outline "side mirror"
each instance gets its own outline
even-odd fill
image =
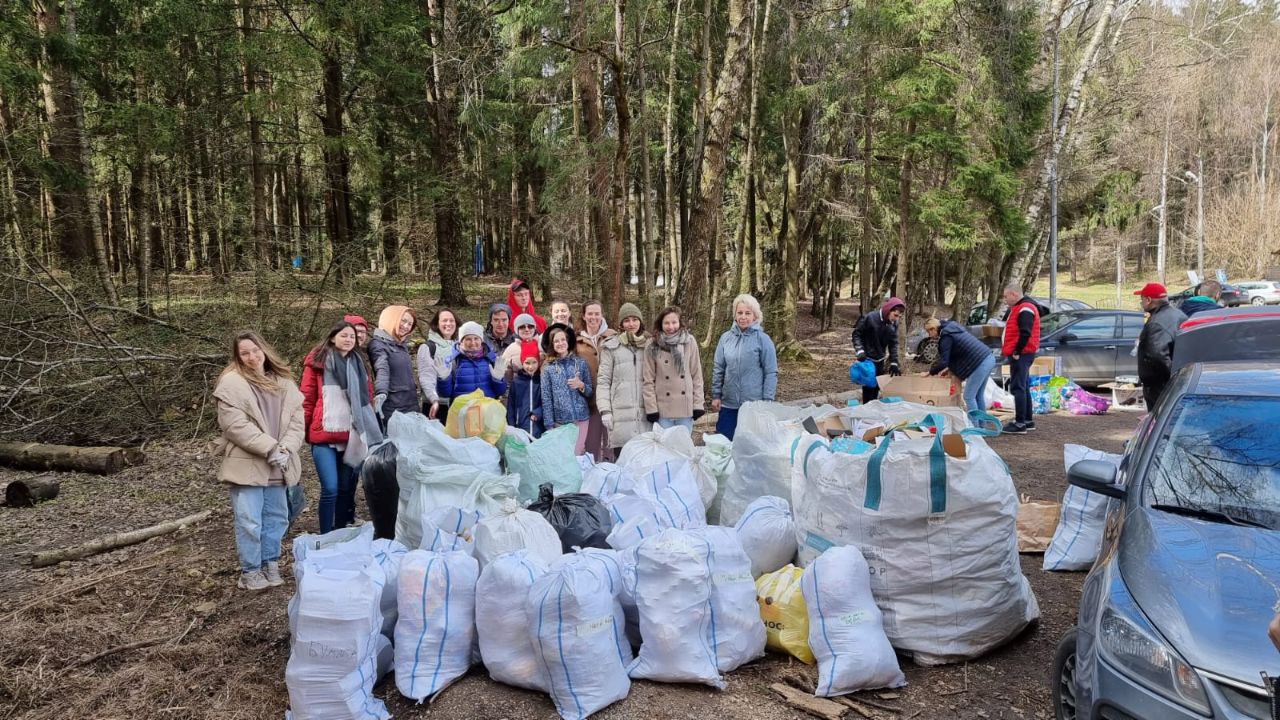
[[[1126,498],[1127,490],[1114,484],[1118,472],[1116,466],[1110,463],[1096,460],[1082,460],[1072,465],[1067,474],[1068,480],[1070,484],[1095,493],[1109,497],[1121,499]]]
[[[1060,338],[1060,342],[1064,344],[1071,341],[1075,341],[1079,339],[1077,335],[1073,333],[1066,333]]]

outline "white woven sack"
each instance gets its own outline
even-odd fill
[[[719,672],[726,673],[765,655],[766,631],[756,597],[755,583],[751,571],[751,561],[743,549],[737,534],[733,529],[720,526],[709,526],[690,531],[703,537],[711,545],[711,601],[714,625],[713,644]]]
[[[404,555],[408,553],[408,548],[393,539],[377,539],[372,542],[372,555],[383,571],[386,579],[381,596],[380,609],[383,618],[382,632],[388,639],[392,639],[398,614],[397,596],[399,567]]]
[[[402,695],[419,702],[439,692],[466,673],[472,662],[473,644],[475,640],[475,601],[478,566],[474,558],[462,551],[441,553],[424,550],[410,551],[402,560],[399,578],[398,604],[399,618],[394,632],[396,685]]]
[[[407,547],[416,548],[421,545],[423,532],[419,521],[423,515],[444,507],[453,507],[477,511],[484,515],[496,513],[505,501],[517,497],[518,476],[493,474],[465,465],[454,464],[428,468],[407,477],[401,473],[399,479],[401,495],[396,522],[395,538]]]
[[[536,579],[548,571],[548,563],[527,549],[519,549],[492,559],[480,573],[476,591],[476,627],[482,659],[493,680],[518,687],[544,692],[549,692],[548,674],[542,659],[536,652],[529,635],[529,621],[525,600]]]
[[[1111,506],[1110,498],[1069,484],[1063,497],[1059,522],[1049,546],[1044,554],[1043,569],[1049,571],[1081,571],[1090,569],[1094,563],[1100,550],[1108,511]],[[1118,468],[1123,455],[1107,453],[1076,444],[1064,444],[1064,467],[1068,472],[1073,464],[1083,460],[1095,460],[1109,462]]]
[[[529,637],[548,674],[551,697],[561,718],[565,720],[580,720],[626,697],[631,685],[626,668],[631,659],[630,648],[622,648],[618,642],[625,620],[616,593],[611,591],[605,574],[584,562],[561,562],[555,568],[535,580],[526,598]]]
[[[527,549],[531,556],[544,563],[550,563],[562,554],[561,542],[555,530],[541,513],[522,509],[514,500],[510,500],[495,514],[481,519],[475,526],[473,531],[475,555],[482,570],[497,557],[516,550]]]
[[[496,475],[501,475],[501,458],[498,449],[480,437],[457,439],[449,435],[440,421],[428,418],[420,413],[396,413],[388,422],[388,437],[397,447],[397,477],[402,489],[401,500],[405,498],[404,492],[405,478],[413,475],[422,469],[450,465],[464,465]]]
[[[658,515],[667,526],[682,528],[706,526],[706,512],[696,481],[693,464],[690,460],[679,459],[665,462],[642,471],[636,477],[636,494],[651,501],[659,507]]]
[[[858,546],[872,569],[872,590],[883,613],[886,633],[895,648],[912,653],[917,664],[933,665],[976,657],[1016,636],[1040,613],[1019,562],[1016,527],[1017,496],[1006,465],[981,437],[965,436],[966,458],[949,457],[934,439],[906,440],[881,439],[878,449],[857,455],[830,452],[820,437],[809,435],[798,443],[793,476],[794,506],[800,561],[806,565],[832,545]]]
[[[752,502],[734,527],[744,550],[750,559],[752,576],[756,577],[779,569],[792,562],[797,550],[795,527],[789,503],[780,497],[764,496]]]
[[[645,540],[636,549],[635,592],[642,643],[639,654],[630,669],[631,678],[668,682],[702,683],[723,690],[725,683],[719,672],[714,641],[714,614],[711,596],[711,545],[702,535],[670,527],[657,537]]]
[[[389,720],[391,716],[383,701],[372,695],[372,686],[391,669],[393,653],[391,643],[384,635],[378,635],[375,639],[373,652],[359,662],[356,668],[338,680],[316,679],[307,675],[306,669],[295,666],[286,666],[285,678],[289,696],[290,710],[286,712],[286,720]]]
[[[872,595],[868,565],[860,551],[854,546],[837,546],[827,550],[806,568],[801,581],[809,622],[809,645],[817,659],[819,674],[816,696],[831,697],[869,689],[903,687],[906,681],[883,627],[882,614]]]
[[[719,522],[724,525],[734,525],[741,517],[750,503],[760,496],[775,496],[791,502],[790,453],[792,442],[804,432],[798,420],[808,417],[823,417],[836,413],[837,409],[830,406],[797,407],[766,401],[745,402],[739,410],[738,422],[731,448],[733,465],[722,493],[719,517]]]
[[[635,495],[635,479],[630,470],[612,463],[598,463],[583,472],[583,481],[580,491],[594,496],[606,503],[611,499],[619,495]]]

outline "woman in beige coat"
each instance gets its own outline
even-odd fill
[[[643,382],[646,418],[664,428],[682,425],[692,430],[693,422],[704,414],[703,379],[698,345],[690,332],[684,327],[679,307],[669,306],[662,311],[655,322],[652,337],[645,353]]]
[[[615,458],[619,455],[622,446],[630,439],[651,429],[651,424],[645,417],[643,386],[644,349],[649,340],[645,332],[639,308],[631,303],[624,303],[619,312],[620,333],[605,340],[600,347],[598,376],[595,396],[601,419]]]
[[[238,587],[255,591],[283,584],[278,565],[283,538],[288,526],[287,487],[298,484],[301,472],[300,449],[305,439],[303,396],[282,359],[256,332],[241,332],[233,341],[231,361],[220,376],[214,391],[222,437],[219,450],[222,458],[218,479],[229,485],[234,516],[237,550],[241,571]]]

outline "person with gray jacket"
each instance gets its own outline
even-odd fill
[[[384,425],[395,412],[410,413],[420,411],[417,388],[413,364],[407,341],[417,322],[415,313],[405,305],[390,305],[381,312],[377,328],[368,346],[368,353],[374,376],[374,411]]]
[[[718,412],[716,432],[732,440],[735,435],[739,408],[746,402],[763,400],[775,401],[778,369],[775,344],[762,328],[763,315],[759,302],[750,294],[742,294],[735,297],[731,306],[735,324],[720,336],[715,352],[712,385],[712,409]]]
[[[1165,285],[1152,282],[1133,294],[1139,296],[1142,309],[1149,315],[1139,337],[1137,353],[1137,367],[1145,402],[1149,412],[1154,410],[1160,396],[1171,377],[1173,347],[1181,324],[1187,320],[1186,315],[1169,304]]]
[[[646,419],[643,398],[643,377],[644,349],[650,340],[645,333],[640,311],[633,303],[623,303],[618,318],[622,332],[606,339],[600,345],[598,378],[595,396],[602,423],[607,431],[614,458],[619,455],[621,447],[631,438],[651,430],[652,424]]]

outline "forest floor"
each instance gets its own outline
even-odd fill
[[[216,468],[208,438],[148,445],[146,464],[109,477],[63,474],[61,497],[31,509],[0,509],[0,716],[20,718],[279,718],[288,703],[283,671],[290,651],[286,607],[293,588],[286,546],[286,585],[257,594],[237,591],[231,519],[224,492],[213,480]],[[1074,620],[1083,573],[1045,574],[1039,555],[1024,555],[1021,563],[1039,602],[1042,620],[1006,646],[966,664],[924,669],[901,659],[910,685],[894,693],[861,694],[872,702],[898,709],[868,713],[887,718],[1051,718],[1048,677],[1056,641]],[[599,718],[805,718],[770,694],[767,686],[787,676],[815,686],[817,670],[784,657],[772,655],[730,674],[725,692],[697,686],[635,682],[629,698],[599,713]],[[1138,419],[1136,412],[1096,416],[1044,415],[1035,434],[994,438],[992,444],[1009,465],[1019,491],[1035,499],[1059,499],[1066,484],[1061,460],[1064,441],[1118,453]],[[413,706],[387,681],[376,689],[396,717],[501,718],[553,718],[554,708],[546,696],[496,684],[478,666],[429,706]],[[848,334],[855,311],[841,304],[835,329],[822,333],[802,308],[798,333],[814,361],[783,366],[780,399],[805,397],[847,388]],[[110,532],[141,527],[206,509],[215,511],[209,520],[171,535],[81,561],[35,571],[23,562],[30,551],[66,546]],[[303,478],[314,509],[317,486],[309,461]],[[313,509],[300,518],[298,532],[317,531]],[[0,470],[0,484],[23,473]]]

